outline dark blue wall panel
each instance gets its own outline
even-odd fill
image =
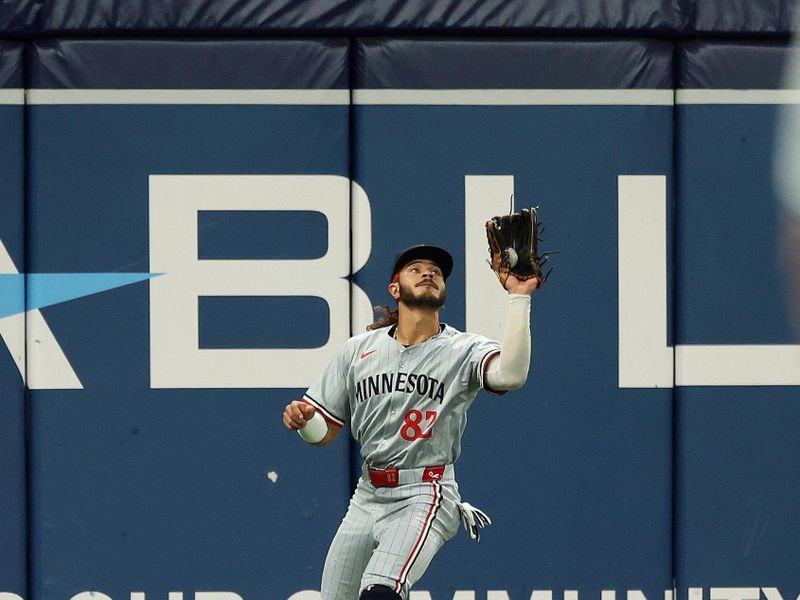
[[[2,31],[4,36],[32,36],[40,31],[43,4],[42,0],[18,0],[14,2],[7,2],[0,4],[0,31]]]
[[[785,33],[791,30],[791,19],[794,0],[706,0],[693,3],[695,12],[695,31],[700,34],[721,33],[745,34],[754,36],[761,35],[773,35],[777,33]]]
[[[541,0],[496,0],[491,2],[472,0],[450,0],[434,2],[394,0],[368,4],[351,0],[204,0],[151,2],[147,1],[100,0],[96,2],[25,0],[0,4],[0,30],[7,35],[32,38],[42,34],[53,36],[68,34],[140,34],[156,32],[172,36],[234,34],[238,33],[287,34],[319,33],[332,34],[407,32],[439,34],[444,32],[504,34],[510,32],[521,34],[588,31],[600,35],[622,31],[684,39],[696,35],[722,34],[740,37],[787,36],[791,30],[797,0],[663,0],[596,2]]]
[[[22,45],[3,43],[0,47],[0,114],[0,172],[2,176],[0,191],[0,303],[9,309],[0,318],[0,422],[0,538],[3,548],[0,564],[0,590],[24,595],[26,591],[25,448],[25,419],[24,386],[18,363],[24,365],[24,318],[21,312],[24,306],[24,289],[21,278],[14,277],[13,271],[25,272],[24,244],[24,143],[22,79]]]
[[[83,389],[32,389],[33,598],[68,598],[83,590],[98,590],[120,599],[137,590],[163,599],[170,590],[228,590],[247,598],[286,598],[300,589],[317,588],[327,544],[350,493],[347,436],[322,453],[283,428],[280,413],[303,389],[226,388],[151,386],[150,322],[154,309],[144,282],[46,307],[41,311]],[[147,273],[151,263],[148,240],[154,217],[148,212],[149,175],[245,175],[306,174],[348,177],[348,101],[331,104],[231,101],[227,104],[155,103],[147,88],[224,88],[228,92],[282,88],[340,88],[347,79],[347,46],[337,41],[289,41],[220,43],[122,42],[45,42],[34,47],[31,69],[34,85],[65,92],[117,86],[140,91],[114,103],[86,104],[86,97],[31,96],[29,269],[42,273]],[[198,220],[206,258],[196,249],[198,261],[243,258],[225,243],[230,234],[204,235],[218,220]],[[313,303],[303,315],[288,311],[274,336],[288,336],[299,319],[309,331],[324,328],[328,322],[316,320],[323,308]],[[269,235],[275,219],[258,222],[254,235]],[[31,354],[30,361],[46,371],[41,357]],[[229,306],[224,316],[240,327]],[[226,348],[236,344],[235,334],[226,336]],[[249,304],[247,310],[264,310],[258,302]],[[259,343],[246,338],[237,348]],[[226,211],[225,196],[216,208]]]
[[[650,0],[635,2],[588,3],[577,1],[538,0],[534,2],[519,0],[502,0],[491,2],[455,0],[434,2],[396,0],[374,3],[355,2],[350,0],[283,0],[275,2],[193,0],[189,2],[121,2],[117,0],[104,0],[88,5],[77,2],[56,2],[47,4],[42,17],[43,30],[49,32],[145,31],[219,32],[224,31],[272,32],[279,31],[365,32],[370,31],[511,31],[592,30],[611,31],[624,29],[643,32],[672,33],[684,31],[689,24],[693,3],[685,0]]]
[[[470,89],[480,85],[489,88],[512,89],[605,89],[609,88],[672,89],[672,59],[669,44],[657,41],[634,41],[624,45],[612,40],[597,40],[590,44],[582,44],[575,40],[539,40],[535,42],[511,42],[498,39],[455,38],[444,43],[417,38],[404,39],[379,39],[357,46],[357,88],[448,89]],[[476,62],[474,55],[479,46],[482,60]]]
[[[765,89],[774,90],[782,87],[784,67],[788,55],[786,43],[743,42],[739,43],[712,43],[699,41],[683,43],[677,48],[678,66],[676,78],[680,89]]]
[[[33,52],[39,59],[30,65],[30,86],[34,88],[92,88],[239,89],[342,89],[349,85],[347,72],[342,63],[343,41],[333,41],[311,44],[306,41],[286,39],[280,44],[239,40],[209,40],[203,41],[165,40],[155,44],[148,40],[75,40],[67,41],[55,39],[37,44]]]
[[[619,389],[617,378],[617,176],[671,174],[672,105],[600,105],[599,94],[580,106],[555,91],[548,101],[503,105],[503,93],[492,102],[454,105],[458,90],[525,89],[533,95],[542,90],[600,88],[624,91],[639,84],[644,88],[671,87],[671,46],[634,40],[602,43],[531,41],[370,40],[359,41],[355,101],[355,179],[368,192],[372,208],[373,248],[368,264],[354,276],[375,303],[386,302],[387,271],[395,252],[415,242],[438,243],[450,249],[457,258],[442,319],[464,330],[466,287],[465,270],[485,269],[485,240],[478,243],[476,264],[465,264],[465,175],[513,175],[516,208],[538,204],[547,229],[544,249],[560,249],[552,281],[533,297],[534,356],[527,386],[500,399],[481,393],[473,405],[457,471],[462,497],[484,508],[495,520],[476,547],[463,534],[446,546],[418,586],[438,598],[450,598],[455,590],[474,590],[480,599],[490,590],[506,590],[511,598],[528,598],[532,589],[575,589],[594,598],[604,589],[640,589],[654,599],[671,586],[671,389]],[[597,67],[620,62],[627,66],[618,72]]]
[[[773,45],[692,44],[681,49],[681,87],[705,91],[706,96],[685,95],[677,109],[678,208],[676,226],[676,343],[685,346],[706,345],[708,359],[701,366],[710,370],[722,345],[740,345],[750,349],[754,366],[769,370],[773,365],[763,345],[781,346],[793,343],[787,314],[785,274],[779,259],[780,208],[772,183],[773,140],[779,123],[777,97],[768,92],[779,87],[778,73],[786,50]],[[766,381],[759,385],[686,385],[676,389],[676,577],[679,591],[696,586],[775,586],[789,594],[800,586],[796,561],[800,520],[796,507],[785,499],[798,496],[797,458],[800,446],[794,432],[800,424],[800,389]],[[736,90],[767,89],[756,103],[748,103]],[[741,274],[758,272],[757,284]]]

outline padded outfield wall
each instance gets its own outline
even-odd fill
[[[799,98],[780,89],[789,49],[790,3],[651,0],[592,8],[580,2],[406,3],[191,2],[156,6],[107,0],[94,4],[23,2],[0,8],[0,130],[0,242],[0,600],[182,600],[316,600],[326,548],[344,512],[359,468],[356,450],[344,435],[326,449],[311,448],[282,428],[282,407],[305,389],[343,341],[372,320],[371,305],[387,303],[387,271],[397,250],[421,241],[445,245],[457,258],[442,319],[457,327],[500,337],[505,299],[485,261],[484,220],[509,209],[538,203],[546,225],[544,250],[557,250],[553,279],[534,298],[532,374],[525,388],[499,399],[481,393],[472,408],[457,473],[462,496],[490,513],[494,522],[476,546],[462,533],[442,550],[411,596],[415,600],[597,599],[788,600],[800,595],[800,442],[800,347],[790,331],[787,274],[779,255],[783,213],[772,180],[773,143],[781,109]]]

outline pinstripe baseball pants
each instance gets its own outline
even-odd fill
[[[457,483],[453,479],[403,484],[393,488],[385,487],[377,488],[362,477],[350,502],[348,510],[330,546],[323,571],[321,591],[322,600],[358,600],[360,591],[373,583],[390,587],[406,599],[411,587],[424,573],[434,556],[446,541],[454,537],[458,530],[460,519],[456,503],[460,500]]]

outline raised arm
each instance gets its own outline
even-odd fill
[[[531,295],[538,286],[538,279],[519,280],[513,274],[509,274],[505,287],[509,294],[509,304],[505,331],[501,344],[501,353],[493,357],[487,366],[485,377],[489,387],[494,390],[509,390],[521,388],[526,382],[530,363],[531,349],[530,313],[531,309]]]

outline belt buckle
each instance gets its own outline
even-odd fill
[[[369,469],[369,476],[372,484],[378,487],[395,487],[399,484],[398,477],[398,469],[394,468],[389,468],[385,469]]]

